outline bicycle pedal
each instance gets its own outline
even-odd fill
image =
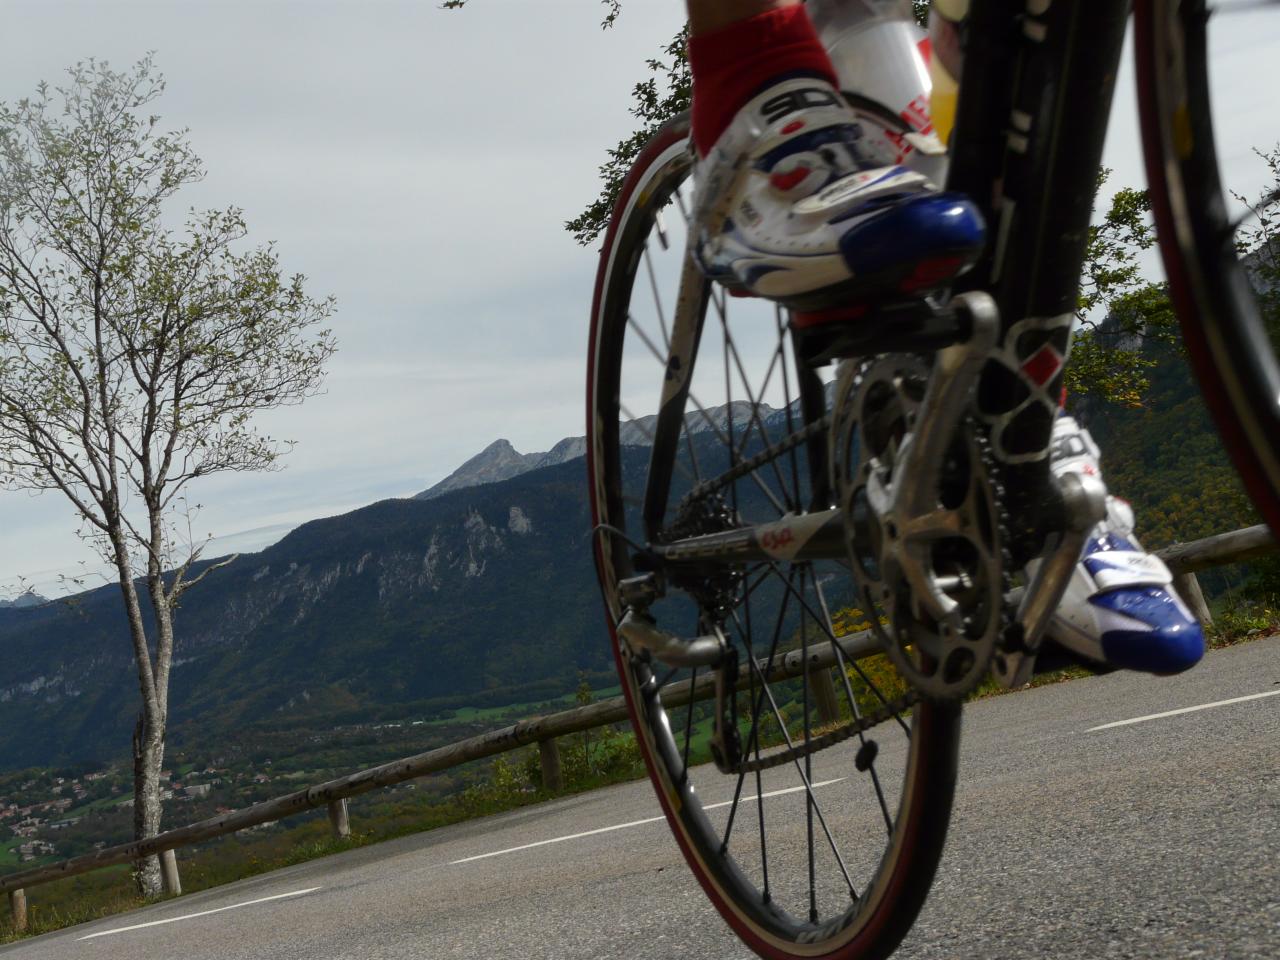
[[[791,326],[803,359],[813,367],[838,359],[869,357],[877,354],[903,352],[926,353],[967,341],[972,337],[974,329],[969,311],[921,297],[873,303],[858,303],[812,311],[792,311]]]
[[[870,309],[869,304],[855,304],[855,305],[812,311],[794,311],[791,316],[791,320],[793,327],[799,330],[805,330],[862,319],[866,316]]]

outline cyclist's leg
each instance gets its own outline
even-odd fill
[[[700,156],[706,156],[731,123],[740,109],[780,75],[805,76],[837,85],[835,71],[799,0],[687,0],[690,31],[689,56],[693,80],[692,135]]]
[[[815,309],[873,296],[916,294],[943,286],[975,260],[985,238],[982,221],[966,198],[939,192],[924,176],[896,164],[896,156],[866,132],[840,94],[836,74],[802,4],[785,0],[688,0],[692,34],[688,50],[694,86],[693,137],[702,158],[698,168],[696,255],[707,274],[731,289],[761,295],[798,309]]]

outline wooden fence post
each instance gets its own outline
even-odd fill
[[[1175,576],[1173,583],[1174,588],[1204,629],[1212,626],[1212,617],[1208,606],[1194,572],[1187,572]]]
[[[839,706],[830,668],[821,667],[809,673],[810,688],[816,702],[818,716],[821,722],[825,724],[835,723],[840,719]]]
[[[9,893],[9,901],[12,914],[13,928],[16,933],[25,933],[28,925],[27,904],[25,890],[17,889]]]
[[[162,852],[160,858],[163,888],[165,893],[171,896],[179,896],[182,891],[175,849],[170,849]]]
[[[541,772],[543,787],[550,792],[558,792],[563,790],[564,786],[560,754],[556,738],[549,738],[538,741]]]
[[[334,837],[338,839],[345,839],[351,836],[348,801],[346,797],[329,802],[327,806],[329,819],[332,827]]]

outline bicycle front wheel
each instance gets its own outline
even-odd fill
[[[1251,250],[1241,250],[1236,224],[1225,200],[1212,119],[1208,40],[1211,12],[1204,0],[1135,0],[1134,33],[1143,140],[1152,206],[1170,291],[1190,361],[1219,432],[1254,504],[1274,532],[1280,535],[1280,339],[1280,318],[1260,310],[1259,291],[1275,281],[1274,268],[1280,251],[1273,238]],[[1270,262],[1272,277],[1256,268],[1262,261]],[[1250,279],[1249,259],[1254,258],[1256,279]]]
[[[592,315],[588,392],[588,462],[597,566],[617,665],[639,745],[664,813],[686,860],[718,911],[748,947],[768,958],[884,958],[900,943],[921,907],[941,856],[956,781],[960,707],[911,702],[908,686],[863,633],[846,564],[838,561],[768,561],[658,569],[667,591],[649,610],[663,630],[690,637],[720,629],[742,668],[729,725],[736,729],[741,757],[724,772],[708,761],[717,721],[716,699],[695,699],[714,684],[709,668],[674,670],[629,649],[619,638],[622,581],[655,568],[648,544],[801,514],[821,495],[825,442],[820,429],[831,391],[818,372],[798,362],[786,316],[771,304],[727,297],[685,269],[690,154],[686,120],[668,123],[642,152],[621,191],[601,256]],[[663,386],[683,377],[686,390]]]

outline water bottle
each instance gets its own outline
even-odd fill
[[[917,170],[939,185],[945,181],[945,148],[935,134],[930,112],[930,39],[914,19],[910,0],[807,0],[810,17],[831,58],[844,92],[853,95],[853,104],[870,142],[864,144],[875,158],[886,165],[899,163]]]

